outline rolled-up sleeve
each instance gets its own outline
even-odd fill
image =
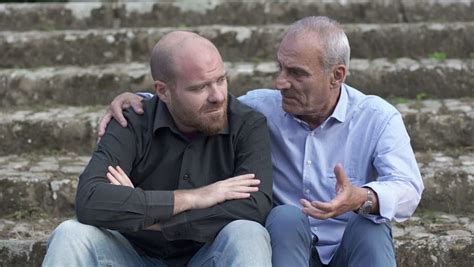
[[[364,185],[374,190],[377,194],[380,213],[380,216],[369,216],[368,218],[376,222],[384,222],[387,220],[394,220],[398,222],[408,219],[414,212],[420,201],[424,187],[423,183],[410,142],[410,139],[404,125],[400,114],[398,113],[392,116],[382,131],[376,145],[373,164],[378,173],[378,177],[376,181]]]

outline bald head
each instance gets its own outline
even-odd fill
[[[219,54],[217,48],[207,39],[193,32],[181,31],[174,31],[164,35],[155,46],[152,52],[150,63],[152,77],[156,81],[158,80],[167,83],[174,83],[177,77],[177,66],[181,67],[180,64],[184,64],[193,63],[193,60],[201,54],[207,52],[215,53]]]

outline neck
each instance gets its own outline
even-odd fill
[[[299,118],[308,124],[311,130],[313,130],[317,128],[328,118],[332,115],[337,105],[340,96],[341,90],[340,88],[338,92],[329,102],[321,108],[319,112],[313,114],[301,115],[297,117]]]

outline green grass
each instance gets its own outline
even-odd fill
[[[447,57],[447,55],[443,52],[432,52],[434,53],[429,54],[429,58],[432,59],[439,61],[445,60]]]

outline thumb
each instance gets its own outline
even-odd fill
[[[349,183],[349,181],[347,175],[346,175],[342,166],[339,162],[335,167],[334,170],[335,176],[336,174],[336,179],[338,184],[344,185],[348,183]]]

